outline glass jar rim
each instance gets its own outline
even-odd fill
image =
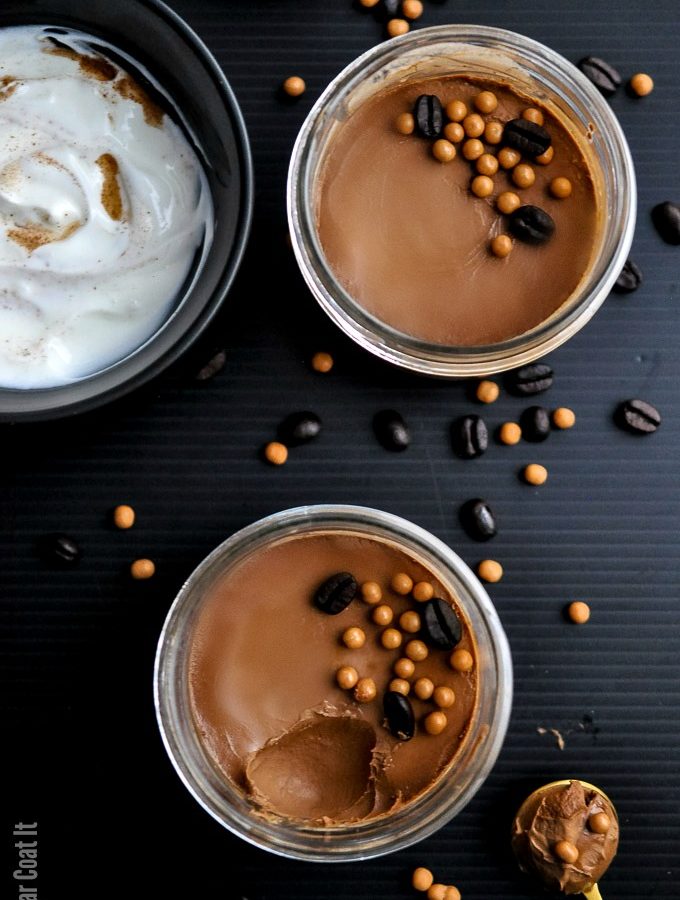
[[[453,550],[426,530],[398,516],[366,507],[331,504],[299,507],[276,513],[241,529],[213,550],[187,579],[170,608],[159,639],[154,672],[154,697],[157,720],[164,746],[179,777],[198,803],[224,827],[256,846],[282,856],[310,861],[335,862],[365,859],[396,851],[428,836],[456,815],[478,790],[494,765],[507,731],[512,702],[512,665],[509,646],[497,613],[483,586]],[[456,595],[464,613],[480,623],[498,691],[487,698],[490,725],[477,725],[478,734],[465,741],[462,757],[476,763],[466,782],[454,764],[421,796],[396,813],[355,824],[321,828],[290,823],[274,823],[254,815],[240,792],[230,787],[200,753],[191,758],[199,743],[192,721],[188,721],[177,697],[178,673],[183,674],[187,649],[186,632],[202,598],[195,592],[206,578],[209,585],[228,561],[232,563],[275,538],[329,529],[363,532],[400,545],[405,552],[438,562],[433,568],[446,576],[446,581],[456,585]],[[450,789],[453,778],[464,783],[458,794]]]
[[[338,327],[363,348],[393,364],[419,373],[447,377],[467,377],[505,371],[538,359],[568,340],[589,321],[608,295],[627,258],[635,227],[637,192],[633,162],[623,131],[604,97],[576,66],[546,45],[513,31],[488,26],[462,24],[433,26],[414,31],[371,48],[348,65],[330,83],[310,111],[298,135],[290,161],[287,188],[288,219],[294,253],[303,276],[315,299]],[[490,47],[521,54],[525,64],[532,63],[558,84],[565,83],[585,106],[608,151],[615,177],[616,190],[612,192],[617,214],[607,216],[604,224],[610,239],[602,242],[601,255],[607,256],[592,283],[580,286],[558,311],[529,331],[493,345],[465,347],[434,344],[399,332],[363,309],[339,281],[326,260],[316,232],[310,167],[313,161],[313,145],[318,130],[325,122],[329,105],[346,99],[361,80],[373,77],[387,65],[407,53],[437,45]]]

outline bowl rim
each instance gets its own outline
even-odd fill
[[[156,15],[178,33],[185,40],[188,47],[201,61],[210,75],[223,102],[232,126],[239,164],[240,200],[233,244],[223,266],[219,282],[208,301],[186,331],[179,335],[172,345],[141,370],[117,381],[112,373],[117,365],[123,365],[142,348],[151,346],[160,330],[158,329],[139,347],[121,360],[104,369],[85,378],[48,388],[18,389],[0,387],[0,422],[9,423],[51,421],[91,411],[119,399],[153,380],[178,360],[203,333],[218,313],[232,286],[243,260],[252,226],[254,198],[254,176],[252,152],[244,117],[233,89],[226,75],[205,42],[183,18],[162,0],[131,0]],[[46,402],[36,408],[24,409],[3,407],[3,396],[29,395],[34,398],[44,396]],[[49,403],[49,397],[61,392],[68,392],[77,384],[90,381],[93,389],[85,396],[56,405]],[[114,384],[104,384],[99,391],[94,387],[99,379],[106,383],[107,376],[114,379]]]

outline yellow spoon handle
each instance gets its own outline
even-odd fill
[[[583,895],[589,900],[603,900],[601,895],[597,884],[595,884],[587,890],[583,891]]]

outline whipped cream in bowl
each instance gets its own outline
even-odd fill
[[[215,219],[211,191],[198,144],[171,98],[146,70],[119,49],[89,34],[48,26],[20,25],[0,29],[0,388],[20,391],[61,387],[95,375],[134,353],[174,316],[197,279],[212,245]]]

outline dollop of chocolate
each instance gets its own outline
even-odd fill
[[[617,851],[619,836],[619,828],[615,810],[605,797],[576,780],[566,785],[557,785],[542,792],[521,808],[513,823],[512,846],[520,866],[526,872],[539,878],[547,888],[569,894],[580,893],[599,880],[609,867]],[[561,841],[566,841],[578,848],[578,858],[572,863],[567,863],[555,853],[555,845]],[[611,822],[606,834],[597,834],[589,828],[589,818],[598,813],[605,813]]]

